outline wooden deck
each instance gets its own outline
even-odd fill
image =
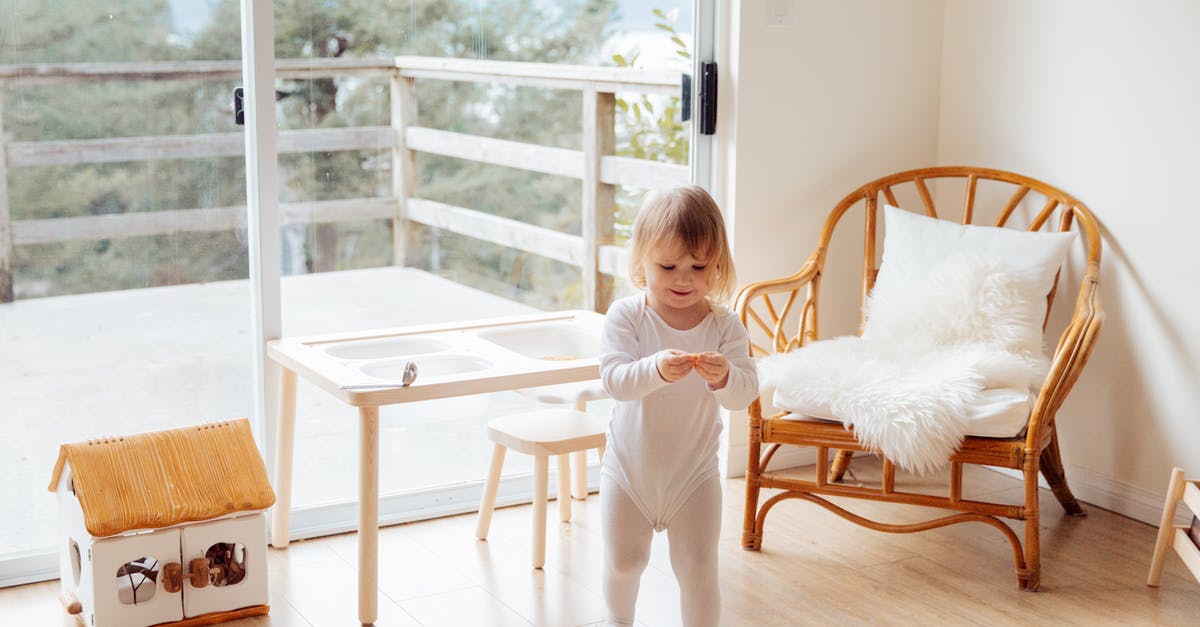
[[[0,556],[57,543],[55,502],[46,489],[60,443],[101,436],[133,433],[251,415],[252,402],[250,285],[244,280],[15,301],[0,306],[0,472],[6,479],[0,486]],[[286,277],[282,286],[284,335],[298,335],[527,313],[534,309],[415,269],[391,267]],[[490,448],[484,423],[499,412],[527,406],[531,402],[516,392],[390,406],[381,411],[381,484],[384,494],[480,480],[485,476]],[[356,493],[356,413],[320,390],[301,382],[298,399],[294,505],[300,507],[352,499]]]

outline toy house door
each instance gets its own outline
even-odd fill
[[[183,619],[183,613],[179,595],[166,592],[162,587],[160,574],[165,564],[179,560],[180,532],[177,528],[159,531],[95,540],[90,549],[94,575],[94,625],[150,625]]]
[[[182,529],[181,564],[190,564],[193,559],[206,558],[209,565],[209,585],[197,589],[187,582],[183,587],[183,615],[189,618],[213,612],[230,610],[268,603],[266,567],[266,524],[264,514],[258,514],[195,524]]]

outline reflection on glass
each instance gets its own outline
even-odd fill
[[[291,336],[472,319],[537,311],[597,307],[624,291],[624,276],[600,275],[597,295],[591,295],[579,248],[621,246],[646,185],[686,182],[691,123],[680,120],[680,74],[691,71],[691,4],[678,2],[574,1],[547,3],[526,0],[356,4],[353,9],[315,0],[276,3],[276,57],[306,60],[309,74],[278,81],[280,127],[290,131],[353,134],[362,129],[399,129],[404,141],[397,151],[381,140],[375,148],[302,151],[279,155],[282,200],[313,219],[284,220],[283,231],[283,334]],[[381,491],[386,495],[477,481],[485,475],[489,449],[485,422],[496,415],[528,408],[532,400],[513,392],[443,401],[388,406],[381,409]],[[293,504],[297,507],[352,500],[355,489],[353,410],[301,380],[298,393],[296,458],[320,461],[295,467]],[[631,184],[602,180],[589,188],[581,167],[593,145],[599,155],[635,159]],[[615,86],[587,68],[594,66],[652,73],[663,83],[647,92],[636,83]],[[395,58],[402,77],[393,81],[390,67],[347,74],[329,69],[345,58]],[[666,178],[638,163],[675,165]],[[378,201],[399,202],[408,219],[394,221],[396,206]],[[523,74],[519,81],[500,76],[509,70]],[[593,207],[597,217],[585,219],[585,207]],[[505,470],[528,473],[518,462]],[[333,213],[315,218],[322,206]]]
[[[594,306],[621,292],[625,281],[608,261],[589,269],[580,250],[617,254],[643,186],[685,181],[690,124],[679,121],[678,75],[690,69],[691,5],[677,2],[496,0],[364,1],[279,0],[275,2],[280,185],[283,331],[289,336]],[[0,210],[0,439],[11,454],[0,457],[0,579],[11,556],[54,552],[55,501],[44,487],[60,443],[251,415],[253,388],[242,128],[233,124],[232,90],[241,83],[239,0],[19,0],[5,4],[6,29],[0,29],[0,146],[7,152]],[[482,479],[487,458],[486,419],[531,403],[517,392],[384,408],[382,491],[395,493]],[[300,385],[297,440],[296,506],[351,500],[354,494],[354,422],[329,394]],[[659,73],[651,93],[596,77],[596,66]],[[393,79],[396,55],[418,59],[424,74]],[[494,64],[433,73],[429,58]],[[497,66],[530,76],[495,81]],[[602,172],[602,180],[590,182],[584,170]]]
[[[0,581],[14,576],[13,556],[56,555],[56,503],[46,485],[61,443],[247,416],[251,406],[250,300],[245,233],[245,184],[240,132],[232,118],[230,93],[240,81],[239,41],[212,38],[207,2],[166,2],[159,0],[19,0],[3,4],[4,29],[0,29],[0,147],[8,154],[0,198],[0,434],[6,452],[0,458]],[[135,560],[119,576],[130,601],[143,602],[154,589],[141,579],[153,576]]]

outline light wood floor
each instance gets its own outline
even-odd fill
[[[726,482],[724,523],[721,540],[722,625],[933,624],[1171,625],[1200,624],[1200,587],[1173,552],[1169,553],[1161,588],[1144,586],[1155,535],[1153,527],[1086,505],[1088,517],[1066,518],[1051,494],[1043,490],[1043,589],[1035,593],[1017,591],[1008,544],[996,530],[975,522],[917,534],[889,535],[862,529],[808,503],[792,500],[775,507],[767,521],[762,551],[743,551],[740,542],[744,483],[736,478]],[[573,524],[551,524],[546,567],[541,571],[530,569],[530,506],[497,510],[488,542],[475,541],[473,514],[382,529],[379,625],[478,626],[540,625],[554,627],[598,624],[603,618],[598,497],[576,503]],[[250,626],[351,626],[356,624],[356,538],[350,534],[292,544],[287,550],[270,550],[271,615],[227,624]],[[639,622],[648,627],[678,626],[678,593],[669,567],[665,534],[657,534],[651,564],[643,578],[638,610]],[[57,603],[57,580],[0,590],[0,623],[7,625],[74,625]],[[970,479],[973,493],[1004,492],[1019,500],[1018,481],[980,469]],[[862,514],[896,522],[916,520],[919,509],[849,501],[849,507]],[[869,460],[856,460],[854,468],[861,480],[875,471]]]

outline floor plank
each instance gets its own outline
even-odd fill
[[[860,528],[801,500],[781,503],[769,515],[761,551],[743,551],[740,545],[744,481],[727,480],[721,537],[722,625],[763,627],[818,624],[950,624],[1009,625],[1046,624],[1121,625],[1193,624],[1200,613],[1200,586],[1173,553],[1168,555],[1161,588],[1149,588],[1144,584],[1156,532],[1152,527],[1085,504],[1087,517],[1067,517],[1049,492],[1042,491],[1042,590],[1034,594],[1017,590],[1009,545],[995,529],[979,524],[963,524],[917,534],[882,534]],[[573,627],[601,625],[604,616],[599,500],[595,496],[574,504],[574,520],[565,524],[556,522],[557,508],[551,506],[545,569],[531,569],[530,506],[497,509],[487,541],[474,539],[474,514],[383,528],[380,534],[380,625],[457,627],[469,625]],[[259,627],[335,627],[356,625],[356,535],[343,535],[292,543],[287,550],[269,550],[271,614],[226,624]],[[670,570],[666,534],[657,534],[639,598],[638,617],[642,627],[679,626],[678,589]],[[74,625],[58,604],[58,581],[0,589],[0,616],[11,625]],[[863,515],[898,523],[920,519],[921,508],[842,500],[843,505]],[[1020,499],[1019,481],[981,469],[972,479],[975,491]],[[856,481],[871,481],[878,471],[869,460],[855,462]]]

